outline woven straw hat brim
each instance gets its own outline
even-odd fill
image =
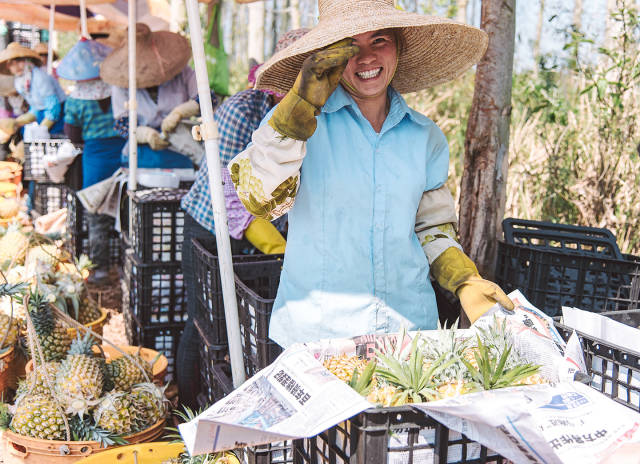
[[[404,47],[399,57],[397,70],[391,84],[400,93],[414,92],[453,80],[462,74],[481,59],[487,48],[488,38],[485,32],[477,28],[444,18],[422,15],[400,11],[393,8],[373,8],[369,11],[361,11],[346,19],[342,17],[321,19],[316,27],[290,46],[276,54],[261,67],[257,75],[256,88],[272,90],[279,93],[286,93],[292,86],[301,68],[303,61],[314,52],[345,38],[372,31],[391,28],[401,28],[405,40]]]
[[[34,51],[15,42],[11,42],[5,49],[0,52],[0,74],[11,75],[11,73],[8,68],[8,61],[18,58],[25,58],[33,60],[37,65],[41,65],[42,61],[39,55]]]
[[[191,55],[191,48],[189,42],[183,37],[178,34],[166,31],[156,31],[151,33],[155,47],[144,45],[138,40],[136,50],[136,88],[147,88],[159,85],[170,80],[180,73],[189,62]],[[126,41],[105,58],[100,67],[100,78],[109,84],[125,88],[129,86],[128,75],[128,41]]]

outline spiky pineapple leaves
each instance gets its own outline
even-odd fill
[[[540,366],[529,364],[520,365],[510,368],[506,368],[506,364],[512,350],[512,346],[505,346],[499,357],[493,356],[489,347],[484,344],[480,336],[477,336],[477,349],[474,353],[474,357],[478,366],[476,369],[466,358],[461,360],[470,373],[474,381],[481,387],[486,390],[504,388],[515,385],[518,381],[537,373],[539,370]]]
[[[105,447],[116,445],[125,445],[129,443],[121,435],[113,433],[96,426],[91,417],[87,416],[81,417],[77,415],[74,415],[69,422],[69,426],[73,441],[96,441],[100,443],[101,447],[107,448]]]
[[[0,284],[0,297],[9,296],[15,297],[23,295],[26,291],[29,286],[29,282],[21,282],[16,284],[4,283]]]
[[[372,388],[373,384],[372,382],[374,374],[376,370],[376,360],[369,362],[364,369],[361,376],[357,368],[355,369],[351,379],[348,385],[361,395],[366,397],[370,392]]]
[[[438,373],[445,369],[455,362],[455,359],[445,360],[447,354],[442,354],[439,358],[428,366],[425,366],[424,352],[419,348],[418,344],[420,337],[417,333],[412,341],[408,360],[399,359],[391,355],[384,354],[379,351],[375,352],[381,364],[377,367],[376,372],[377,376],[400,389],[394,399],[394,404],[417,403],[428,401],[437,396],[436,385],[434,380]]]

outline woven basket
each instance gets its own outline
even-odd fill
[[[97,454],[116,447],[100,448],[100,442],[90,441],[83,442],[44,440],[23,436],[7,430],[3,434],[2,440],[4,449],[1,455],[5,464],[64,464],[73,463],[89,456]],[[162,436],[164,430],[165,420],[163,419],[147,429],[138,433],[124,437],[129,444],[145,443],[156,440]],[[108,462],[117,462],[116,458]]]

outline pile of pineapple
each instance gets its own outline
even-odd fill
[[[16,224],[11,224],[0,238],[0,284],[25,284],[64,311],[75,320],[82,324],[93,322],[101,317],[101,312],[97,304],[90,298],[85,282],[92,264],[87,257],[83,256],[76,260],[62,247],[62,243],[23,228]],[[17,304],[15,299],[0,293],[0,340],[3,332],[3,326],[10,317],[17,326],[23,327],[26,314],[24,305]]]
[[[57,338],[54,330],[48,339],[38,334],[45,361],[38,364],[18,385],[15,404],[8,408],[9,412],[5,418],[5,425],[12,431],[21,435],[46,440],[97,441],[106,446],[127,443],[124,437],[144,430],[164,419],[167,413],[167,401],[164,394],[164,389],[152,383],[152,364],[144,360],[139,354],[123,356],[107,362],[90,334],[79,335],[70,344],[68,338]],[[47,312],[47,302],[40,300],[37,304],[41,305],[43,314]]]
[[[384,407],[433,401],[479,391],[515,386],[547,383],[539,372],[540,367],[527,362],[513,345],[513,339],[506,325],[506,319],[496,320],[487,328],[479,328],[476,337],[463,337],[454,329],[439,329],[434,337],[415,335],[410,344],[403,344],[406,336],[403,332],[396,343],[385,343],[375,351],[375,358],[368,361],[357,356],[334,356],[324,361],[324,367],[364,396],[372,403]]]

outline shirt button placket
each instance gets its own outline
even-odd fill
[[[381,170],[379,159],[381,155],[378,142],[373,155],[374,169],[374,212],[373,223],[374,227],[373,236],[374,279],[375,291],[375,295],[384,301],[386,297],[386,282],[384,270],[384,235],[385,207],[386,209],[384,190],[382,183],[384,174]]]

